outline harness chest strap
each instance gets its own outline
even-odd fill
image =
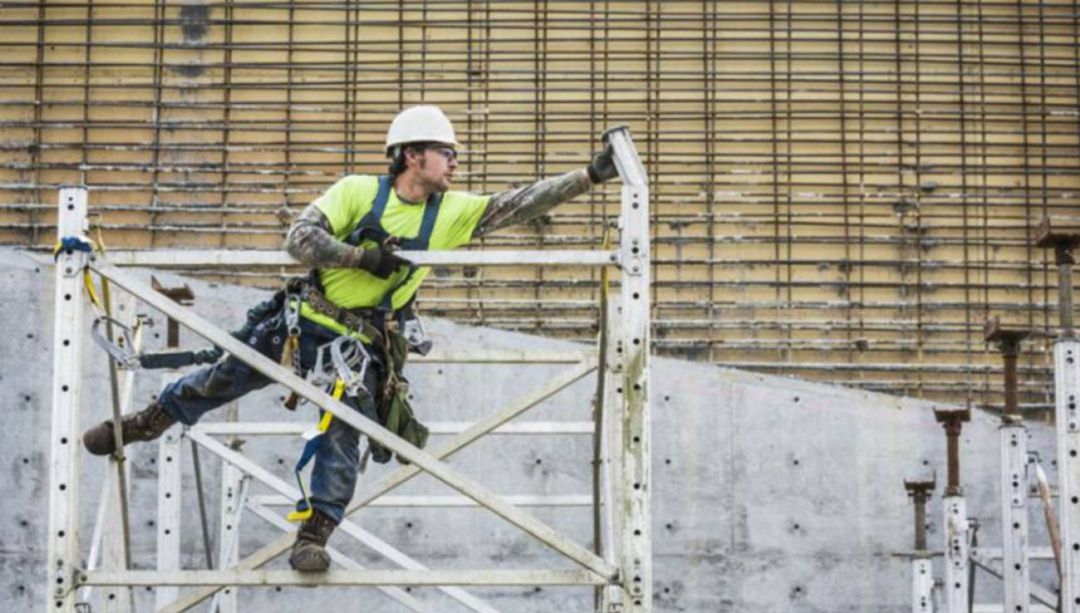
[[[350,233],[345,242],[354,246],[360,246],[364,240],[371,240],[380,244],[392,236],[382,225],[381,221],[386,209],[393,185],[392,177],[385,175],[379,177],[378,189],[370,211],[362,218],[357,227]],[[401,250],[410,251],[419,251],[428,250],[443,198],[443,193],[432,193],[425,203],[419,233],[414,237],[398,237],[398,245]],[[418,267],[410,264],[408,274],[386,292],[380,301],[379,308],[388,311],[392,311],[392,299],[395,292],[409,282]]]

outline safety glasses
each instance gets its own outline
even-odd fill
[[[428,149],[436,152],[447,160],[447,162],[453,161],[457,159],[457,152],[453,149],[449,147],[443,146],[436,146],[430,147]]]

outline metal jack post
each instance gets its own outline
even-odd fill
[[[935,486],[935,480],[925,481],[904,481],[904,486],[914,503],[915,519],[915,554],[912,560],[912,613],[929,613],[933,610],[932,599],[933,581],[931,553],[927,549],[926,540],[926,503],[929,499]]]
[[[1054,346],[1055,404],[1059,482],[1059,498],[1060,536],[1062,545],[1061,575],[1061,594],[1062,610],[1071,612],[1080,611],[1080,456],[1080,417],[1077,413],[1077,400],[1080,395],[1080,343],[1073,328],[1072,268],[1075,263],[1074,249],[1080,244],[1080,232],[1064,232],[1059,228],[1052,228],[1050,218],[1044,218],[1035,234],[1037,247],[1054,249],[1055,261],[1059,268],[1059,301],[1061,336]]]
[[[192,305],[195,297],[190,287],[186,284],[174,287],[166,287],[160,284],[155,276],[151,276],[151,287],[155,290],[170,298],[179,304],[186,306]],[[167,320],[167,347],[174,348],[179,347],[179,323],[174,319],[170,317]]]
[[[946,538],[944,576],[946,610],[950,613],[967,613],[969,608],[968,597],[969,558],[971,534],[971,524],[966,513],[966,504],[959,478],[959,438],[963,423],[970,421],[971,414],[969,408],[961,411],[949,411],[935,410],[935,416],[938,422],[943,424],[947,437],[948,477],[943,499],[943,522]]]
[[[1029,335],[1029,331],[1002,329],[999,318],[992,318],[986,325],[986,341],[997,344],[1004,361],[1004,384],[1005,408],[1002,415],[1001,436],[1001,488],[1003,551],[1003,575],[1005,598],[1005,611],[1021,613],[1029,611],[1030,606],[1029,567],[1027,549],[1028,535],[1026,475],[1027,466],[1026,429],[1017,407],[1017,361],[1021,341]]]

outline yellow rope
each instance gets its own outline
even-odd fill
[[[301,522],[310,518],[313,513],[313,508],[306,485],[298,467],[296,473],[296,477],[305,505],[305,510],[295,510],[289,513],[286,518],[289,522]],[[325,410],[317,427],[319,434],[316,436],[321,436],[328,430],[333,418],[333,414]],[[335,383],[332,395],[335,400],[340,400],[344,393],[345,389],[345,382],[341,379],[337,379]],[[314,444],[313,439],[307,444]]]

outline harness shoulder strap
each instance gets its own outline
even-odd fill
[[[415,238],[403,239],[400,244],[401,250],[425,250],[429,248],[430,241],[438,215],[443,196],[442,192],[430,195],[425,207],[419,233]],[[402,280],[387,291],[380,303],[380,308],[388,312],[393,310],[392,301],[394,293],[409,282],[418,269],[416,265],[410,265],[408,273]]]
[[[377,192],[371,208],[345,241],[352,245],[359,245],[365,238],[380,243],[390,236],[380,222],[385,213],[393,185],[392,178],[388,175],[383,175],[379,177]],[[416,237],[400,239],[399,247],[403,250],[427,250],[437,221],[443,197],[443,193],[432,193],[425,203],[420,228]],[[418,268],[413,264],[405,276],[385,293],[377,308],[387,312],[392,311],[392,301],[394,293],[410,281]]]
[[[379,185],[372,207],[345,241],[355,246],[360,244],[362,240],[367,239],[380,243],[390,236],[380,222],[385,213],[392,187],[392,180],[390,176],[384,175],[379,177]],[[417,237],[400,239],[400,248],[404,250],[425,250],[429,248],[430,239],[434,230],[443,196],[440,192],[430,195],[425,205],[420,229]]]
[[[381,243],[390,235],[382,228],[381,220],[387,205],[392,187],[392,180],[387,174],[379,177],[377,191],[370,210],[366,213],[357,226],[349,235],[345,242],[354,246],[359,246],[364,239],[369,239]]]
[[[428,250],[430,241],[436,223],[443,196],[443,193],[436,193],[431,195],[426,203],[419,233],[415,239],[406,239],[418,244],[414,249],[421,250]]]
[[[380,221],[384,213],[389,199],[390,191],[392,187],[392,181],[390,175],[383,175],[379,177],[378,188],[371,210],[368,214],[374,217],[375,221]]]

